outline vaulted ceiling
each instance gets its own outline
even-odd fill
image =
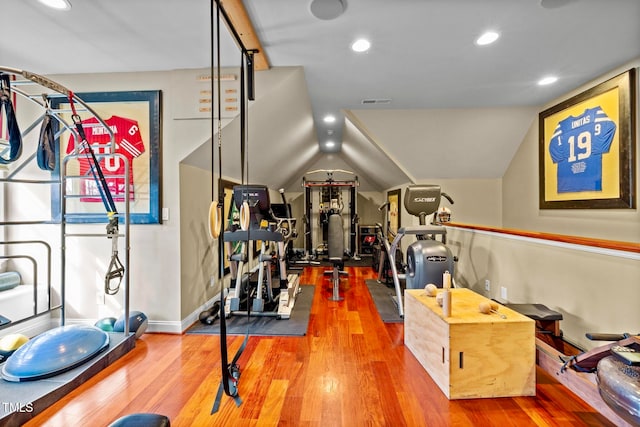
[[[636,0],[318,0],[220,0],[234,17],[243,6],[258,40],[263,58],[270,70],[256,73],[269,73],[281,92],[261,93],[251,108],[252,122],[266,120],[278,108],[278,127],[260,135],[270,142],[257,145],[252,157],[264,159],[264,171],[256,170],[256,177],[273,187],[294,186],[308,169],[353,169],[366,184],[364,189],[381,190],[406,182],[435,178],[500,178],[542,105],[613,69],[640,57],[640,2]],[[209,0],[112,0],[105,2],[71,0],[72,10],[65,12],[44,9],[37,0],[3,0],[3,20],[0,30],[0,64],[45,74],[61,74],[171,70],[209,67],[211,62],[211,21]],[[238,54],[229,34],[223,31],[222,66],[238,66]],[[476,46],[474,40],[485,30],[494,30],[502,36],[491,46]],[[358,37],[367,37],[373,45],[367,53],[355,54],[349,45]],[[536,81],[549,74],[559,77],[554,85],[539,86]],[[334,114],[339,120],[330,126],[321,121],[325,114]],[[319,18],[318,10],[338,11],[328,19]],[[332,149],[325,146],[329,138],[337,143]]]

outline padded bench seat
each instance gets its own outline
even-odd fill
[[[515,311],[536,321],[536,327],[543,332],[549,333],[556,337],[561,336],[559,321],[563,319],[562,314],[550,309],[542,304],[510,303],[502,305]]]

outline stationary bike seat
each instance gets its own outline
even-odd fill
[[[508,304],[503,304],[507,307],[517,312],[534,320],[545,321],[558,321],[564,319],[561,313],[552,310],[542,304],[528,304],[524,303],[520,304],[515,304],[512,303]]]

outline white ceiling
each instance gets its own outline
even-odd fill
[[[413,154],[417,148],[432,156],[427,177],[501,176],[540,106],[640,56],[640,0],[541,0],[492,0],[342,0],[344,12],[334,20],[317,19],[310,11],[311,0],[247,0],[243,1],[272,67],[302,66],[316,132],[309,143],[318,145],[325,158],[305,159],[305,165],[330,162],[336,156],[371,180],[374,188],[381,189],[426,176],[422,162]],[[104,1],[70,0],[74,7],[68,12],[46,10],[35,0],[3,0],[0,30],[0,65],[46,74],[64,74],[167,70],[209,67],[211,51],[210,2],[203,0],[114,0]],[[474,143],[487,149],[484,161],[475,161],[468,131],[455,125],[458,111],[468,120],[484,120],[495,125],[483,127],[485,135],[475,135]],[[238,66],[238,54],[226,34],[221,53],[224,66]],[[500,32],[501,38],[493,45],[478,48],[473,41],[488,28]],[[365,54],[353,54],[348,47],[358,36],[370,38],[373,47]],[[560,78],[555,85],[539,87],[536,80],[552,73]],[[333,150],[324,149],[324,142],[331,137],[346,145]],[[328,112],[340,118],[330,129],[320,119]],[[363,105],[362,99],[390,99],[389,105]],[[387,178],[379,176],[386,162],[395,162]],[[292,181],[302,176],[286,176],[281,181]],[[341,0],[315,0],[331,5]],[[454,150],[467,154],[462,162]],[[300,174],[294,167],[290,174]]]

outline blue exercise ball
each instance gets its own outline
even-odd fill
[[[136,339],[140,337],[146,331],[148,324],[148,318],[143,312],[139,311],[131,311],[129,318],[129,331],[134,333]],[[124,316],[120,316],[115,323],[113,328],[114,332],[124,332]]]
[[[89,325],[70,325],[59,327],[45,332],[33,338],[16,350],[10,358],[2,366],[2,376],[6,381],[19,382],[37,380],[54,376],[72,369],[88,361],[109,346],[109,335],[95,326]]]
[[[28,337],[24,335],[15,333],[17,334],[10,334],[0,338],[0,363],[2,363],[8,359],[17,349],[29,341]]]
[[[114,317],[106,317],[108,318],[103,318],[98,320],[94,325],[95,326],[106,332],[110,332],[114,331],[114,325],[117,319]]]

